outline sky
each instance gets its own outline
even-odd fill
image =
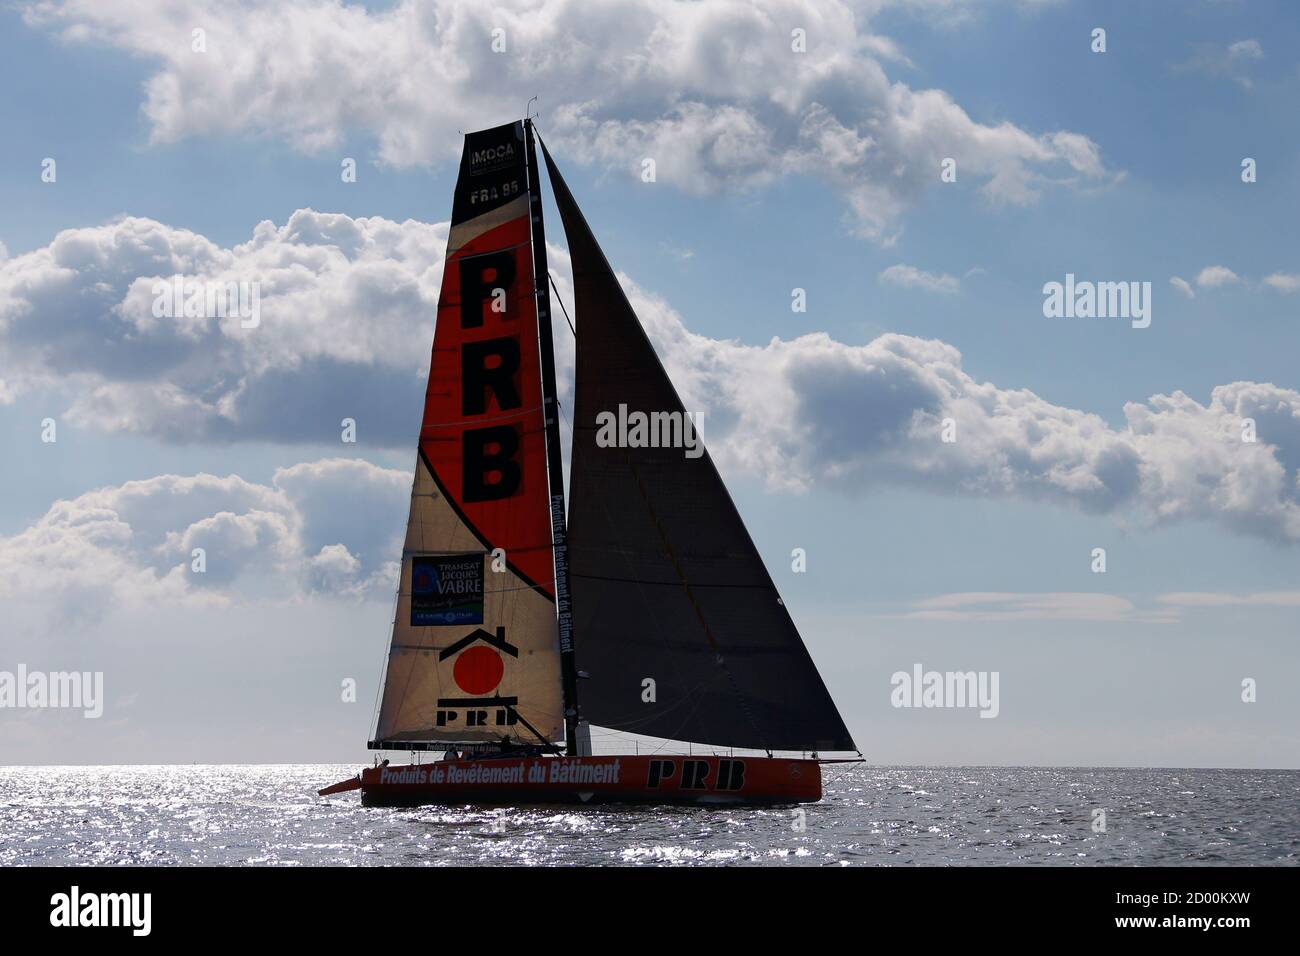
[[[538,125],[689,407],[705,413],[705,441],[860,748],[873,763],[1300,767],[1300,390],[1300,252],[1293,215],[1300,202],[1300,21],[1290,4],[1200,0],[1169,4],[935,0],[691,2],[652,0],[342,3],[319,0],[166,3],[45,0],[0,7],[0,528],[0,670],[102,671],[104,714],[0,706],[0,764],[363,761],[389,628],[461,133],[519,119],[532,96]],[[261,283],[261,322],[153,316],[153,282],[174,275]],[[891,676],[923,669],[998,673],[999,714],[893,706]],[[1148,318],[1047,316],[1045,286],[1067,279],[1147,287]],[[550,229],[550,260],[562,297],[572,303],[562,229]],[[562,400],[571,387],[572,341],[557,329]],[[208,571],[191,572],[192,548],[205,548]],[[357,442],[341,442],[341,419],[357,421]]]

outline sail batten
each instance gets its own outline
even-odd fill
[[[579,661],[588,679],[582,683],[582,717],[591,724],[655,737],[769,750],[857,750],[707,451],[687,458],[682,447],[611,447],[598,442],[599,417],[617,412],[687,415],[680,398],[544,143],[543,153],[568,242],[575,288],[576,356],[570,501],[570,563]]]

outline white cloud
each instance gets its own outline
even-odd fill
[[[890,482],[944,492],[1050,501],[1098,513],[1133,511],[1151,523],[1214,518],[1240,532],[1300,542],[1300,392],[1265,383],[1240,382],[1216,387],[1204,406],[1180,391],[1124,404],[1126,427],[1112,428],[1098,415],[1049,403],[1032,392],[978,381],[963,369],[960,351],[940,341],[887,333],[864,345],[841,344],[822,332],[756,346],[710,339],[690,332],[668,305],[621,278],[688,408],[703,410],[713,423],[709,448],[725,468],[764,477],[770,487],[796,491],[830,487],[851,493]],[[1257,422],[1259,442],[1241,442],[1241,423],[1248,416]],[[940,441],[945,418],[955,421],[957,442]]]
[[[898,215],[921,191],[935,183],[941,158],[955,157],[962,172],[994,203],[1032,203],[1046,184],[1107,179],[1096,144],[1080,133],[1057,130],[1034,134],[1009,123],[980,124],[943,90],[916,90],[887,76],[883,64],[908,62],[892,40],[872,34],[854,4],[824,0],[717,0],[706,4],[667,0],[605,0],[596,11],[585,0],[559,0],[506,7],[472,0],[445,0],[435,6],[408,0],[374,11],[332,0],[253,0],[233,6],[209,0],[178,6],[141,1],[47,0],[25,8],[30,26],[57,31],[70,42],[101,42],[142,58],[153,66],[143,110],[158,144],[194,135],[256,134],[283,137],[304,151],[331,150],[356,129],[374,135],[380,161],[400,166],[449,162],[461,151],[460,132],[517,118],[524,107],[521,91],[542,91],[542,125],[552,146],[570,157],[639,174],[643,157],[656,159],[658,180],[697,194],[724,188],[754,188],[788,174],[810,174],[840,191],[856,232],[887,243],[898,232]],[[207,53],[191,53],[190,32],[196,23],[207,29]],[[807,53],[791,51],[791,30],[806,30]],[[492,52],[492,30],[504,30],[506,53]]]
[[[1198,286],[1205,288],[1212,288],[1235,283],[1239,281],[1239,277],[1230,269],[1221,265],[1212,265],[1204,268],[1199,272],[1195,280]]]
[[[963,592],[943,595],[916,602],[909,611],[895,616],[905,619],[953,622],[1075,621],[1106,622],[1177,623],[1177,613],[1167,609],[1143,610],[1126,598],[1103,593],[1083,592],[1053,592],[1031,593],[1003,592]]]
[[[967,26],[977,20],[979,15],[990,10],[994,5],[987,0],[860,0],[860,6],[874,13],[883,10],[896,9],[911,13],[939,28],[954,28]],[[1025,14],[1033,14],[1048,8],[1062,5],[1066,0],[1006,0],[1005,5]]]
[[[342,417],[356,418],[361,439],[383,443],[408,440],[416,429],[429,352],[411,345],[431,341],[447,226],[320,213],[308,209],[296,211],[282,227],[260,222],[247,242],[225,249],[198,235],[148,219],[124,218],[107,225],[61,231],[48,246],[0,263],[0,365],[4,370],[4,392],[63,383],[79,394],[66,416],[75,424],[151,434],[182,441],[262,437],[285,442],[337,440]],[[261,325],[242,329],[239,317],[220,319],[156,318],[153,313],[154,285],[177,274],[201,281],[260,282]]]
[[[918,288],[926,291],[947,294],[957,294],[960,290],[960,279],[951,275],[930,273],[906,264],[896,264],[883,270],[878,277],[883,281],[905,287]]]
[[[1159,603],[1181,607],[1300,607],[1300,591],[1279,591],[1277,592],[1261,592],[1239,595],[1214,592],[1177,592],[1159,595],[1155,600]]]
[[[1292,294],[1300,291],[1300,274],[1278,272],[1270,274],[1263,279],[1263,283],[1278,292],[1285,294]]]
[[[1199,45],[1191,58],[1174,66],[1175,72],[1195,72],[1212,77],[1228,79],[1246,89],[1253,88],[1253,81],[1249,73],[1251,65],[1263,59],[1264,53],[1261,45],[1257,39],[1242,39],[1230,43],[1223,47],[1205,44]]]
[[[361,565],[358,559],[342,544],[323,546],[317,554],[305,561],[308,587],[314,591],[336,594],[357,593],[363,589],[363,580],[359,574]]]
[[[0,264],[0,352],[12,387],[31,387],[60,378],[73,396],[68,418],[85,425],[183,440],[337,440],[340,417],[356,417],[363,441],[407,447],[417,429],[446,227],[302,211],[282,227],[261,223],[251,241],[225,250],[192,233],[139,219],[62,233],[49,246]],[[961,352],[944,342],[888,333],[866,344],[843,344],[822,333],[752,345],[694,335],[671,307],[624,276],[622,281],[689,408],[708,414],[710,448],[727,468],[764,477],[773,488],[801,491],[820,486],[855,491],[882,483],[916,484],[942,492],[1048,500],[1096,512],[1135,511],[1154,522],[1217,517],[1241,532],[1300,542],[1300,393],[1265,383],[1239,382],[1216,387],[1205,405],[1178,391],[1125,405],[1126,426],[1114,429],[1097,414],[1051,404],[1033,393],[977,380],[963,368]],[[225,277],[261,277],[266,289],[261,328],[246,330],[229,321],[157,320],[148,309],[150,278],[176,270]],[[341,542],[369,575],[389,553],[360,550],[342,534],[303,527],[298,548],[331,573],[347,564],[340,554],[320,550]],[[280,533],[264,521],[245,518],[208,527],[257,550]],[[557,361],[562,400],[572,385],[573,341],[557,310]],[[553,248],[550,262],[563,300],[571,301],[568,255]],[[311,481],[348,487],[348,466],[319,466]],[[1259,442],[1241,442],[1241,421],[1248,416],[1258,424]],[[276,480],[283,494],[297,489],[297,472],[287,468]],[[957,442],[939,442],[944,419],[956,422]],[[249,510],[229,507],[194,516],[183,527],[224,510],[242,516]]]
[[[1195,278],[1196,285],[1202,288],[1213,288],[1236,284],[1244,280],[1230,268],[1220,265],[1211,265],[1202,269]],[[1276,272],[1263,277],[1260,284],[1282,294],[1292,294],[1300,291],[1300,274]],[[1172,276],[1169,281],[1174,288],[1188,298],[1195,298],[1195,293],[1190,283],[1178,276]]]
[[[962,623],[1036,621],[1071,621],[1168,624],[1179,623],[1185,612],[1209,608],[1300,608],[1300,590],[1238,594],[1207,592],[1174,592],[1157,595],[1152,601],[1157,607],[1141,607],[1132,600],[1116,595],[1092,592],[964,592],[944,594],[910,603],[905,611],[881,616],[911,620]]]
[[[67,617],[92,616],[107,606],[145,607],[168,603],[222,604],[241,596],[278,600],[313,591],[352,596],[395,585],[392,561],[400,550],[400,534],[410,490],[410,475],[352,459],[325,459],[278,470],[267,486],[236,477],[163,475],[88,492],[74,499],[56,501],[40,519],[18,534],[0,538],[0,595],[11,598],[49,595]],[[195,548],[203,549],[204,572],[193,570]]]

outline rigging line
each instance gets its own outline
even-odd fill
[[[829,770],[826,783],[838,783],[849,775],[849,770],[847,767],[837,773]]]
[[[571,442],[574,434],[574,428],[572,416],[564,403],[560,402],[557,396],[556,405],[561,413],[561,421],[568,425]],[[571,464],[569,478],[571,481],[572,466]],[[570,449],[570,459],[572,459],[572,446]]]
[[[688,699],[693,705],[688,714],[686,714],[678,724],[671,739],[681,740],[682,738],[677,736],[687,727],[689,723],[695,716],[705,702],[704,695],[699,692],[698,686]]]
[[[560,306],[571,332],[576,340],[576,331],[553,277],[548,270],[548,277],[551,287],[555,293],[556,299]]]
[[[558,754],[562,752],[555,743],[544,736],[519,712],[517,706],[508,704],[505,709],[513,713],[524,726],[538,738],[546,748],[551,750]]]

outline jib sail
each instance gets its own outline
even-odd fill
[[[582,717],[596,725],[662,738],[773,750],[856,750],[855,746],[707,451],[597,440],[614,417],[675,415],[681,435],[685,409],[566,184],[543,146],[550,179],[565,230],[574,273],[576,320],[576,368],[569,520],[569,559],[578,665],[589,678],[580,683]],[[647,679],[654,681],[653,701],[647,693]]]

